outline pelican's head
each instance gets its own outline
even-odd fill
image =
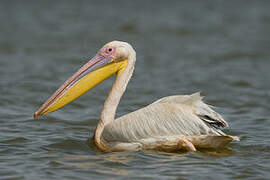
[[[44,115],[57,110],[74,100],[89,90],[109,77],[115,74],[119,75],[123,72],[127,65],[131,55],[136,54],[131,45],[125,42],[117,41],[113,41],[104,45],[92,59],[91,59],[83,66],[71,77],[43,104],[38,111],[34,112],[34,118],[39,116]]]

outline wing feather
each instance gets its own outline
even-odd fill
[[[154,137],[171,136],[179,135],[186,136],[209,135],[209,134],[216,135],[221,135],[220,131],[214,126],[219,126],[223,127],[227,125],[226,121],[217,113],[202,101],[202,98],[199,93],[196,93],[191,95],[175,96],[171,96],[163,98],[143,108],[118,118],[110,124],[106,125],[102,134],[103,139],[109,142],[117,141],[126,142],[133,142],[142,139]]]

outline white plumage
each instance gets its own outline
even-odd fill
[[[171,96],[163,98],[143,108],[123,116],[108,124],[104,128],[102,135],[103,142],[108,142],[112,148],[114,144],[116,148],[111,150],[121,150],[121,143],[124,148],[131,147],[130,150],[134,150],[134,145],[137,151],[139,149],[149,149],[174,150],[186,148],[179,146],[178,140],[186,139],[192,143],[196,144],[197,147],[208,148],[219,148],[223,147],[232,140],[237,140],[238,138],[224,134],[218,127],[223,127],[228,126],[226,122],[219,114],[214,111],[206,104],[202,100],[202,98],[199,93],[197,93],[190,95]],[[199,143],[203,141],[205,143]]]

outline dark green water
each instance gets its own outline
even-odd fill
[[[270,136],[269,132],[270,100],[270,5],[269,1],[202,1],[198,2],[182,1],[121,1],[41,1],[0,1],[0,161],[0,179],[129,179],[268,179],[270,175]],[[161,97],[176,94],[190,94],[201,90],[207,102],[218,107],[217,111],[223,114],[230,126],[225,132],[242,137],[241,141],[229,145],[228,149],[217,151],[202,151],[194,153],[166,153],[151,151],[111,153],[101,153],[92,145],[91,138],[104,101],[113,81],[111,78],[65,108],[40,119],[32,119],[33,112],[71,75],[92,56],[105,43],[115,39],[130,42],[137,50],[137,62],[135,72],[118,109],[118,116],[142,107]]]

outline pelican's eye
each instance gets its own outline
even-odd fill
[[[108,47],[105,49],[105,53],[108,55],[113,55],[115,51],[115,48],[113,47]]]
[[[115,47],[109,47],[111,46],[103,48],[99,51],[99,54],[105,57],[113,57],[115,55],[115,51],[116,51]]]

